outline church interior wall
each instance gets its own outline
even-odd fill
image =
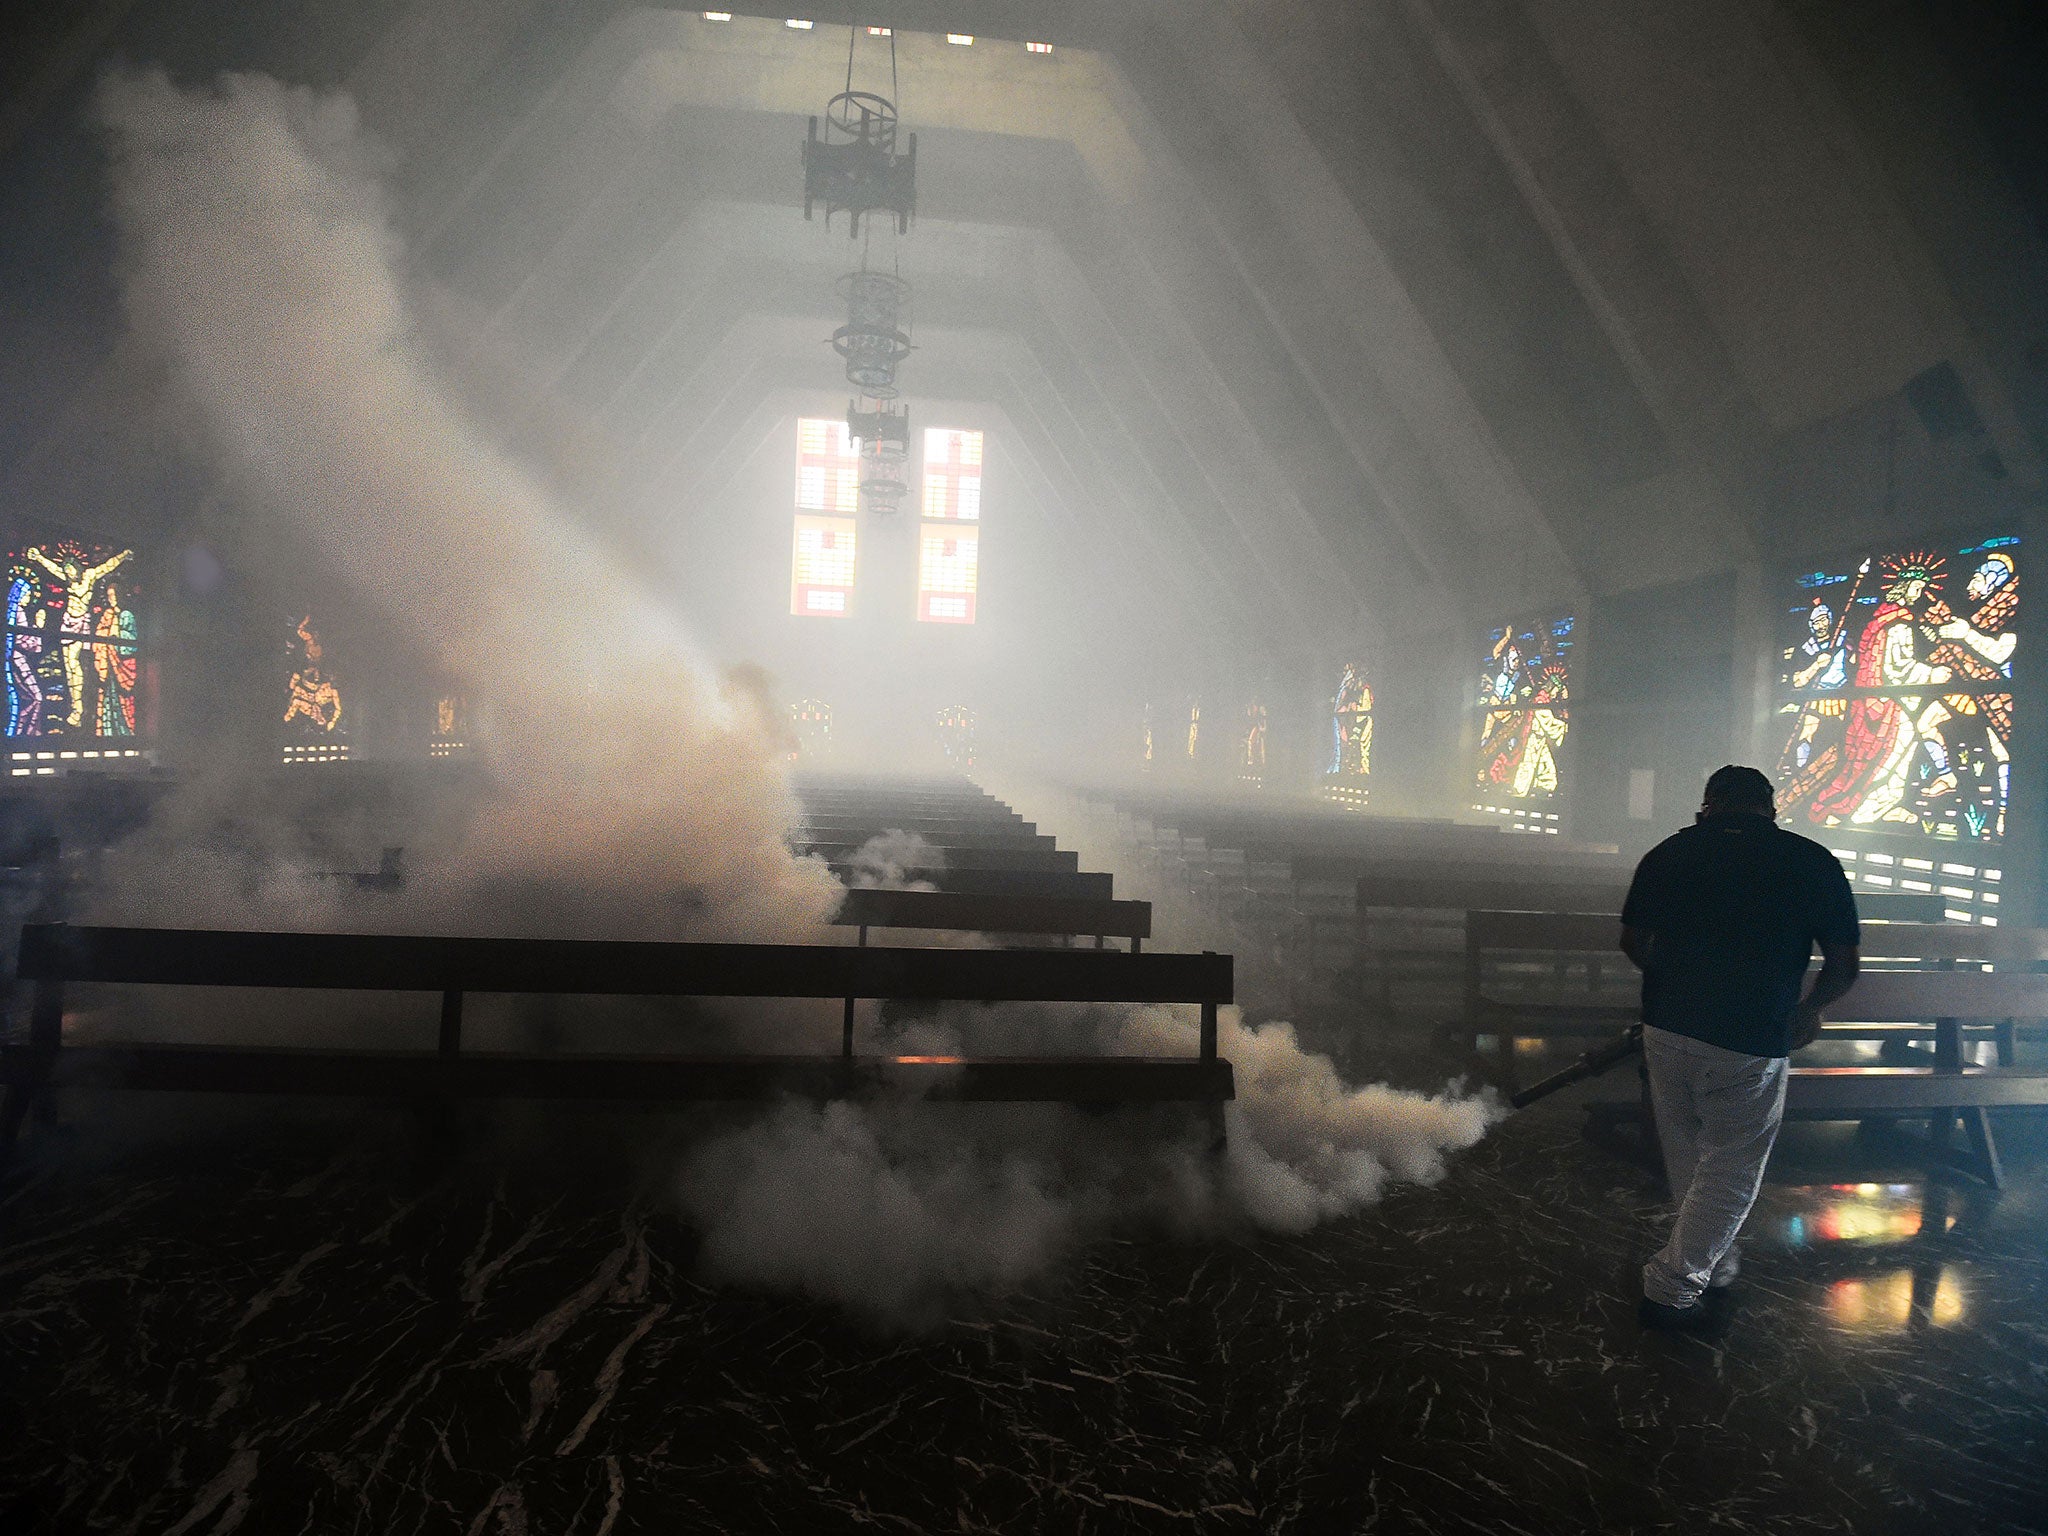
[[[1488,431],[1476,454],[1498,449],[1541,506],[1465,522],[1471,503],[1431,480],[1440,448],[1376,407],[1369,379],[1339,398],[1330,378],[1390,366],[1329,317],[1348,292],[1304,210],[1250,173],[1269,149],[1247,132],[1205,161],[1181,88],[1223,57],[1165,7],[1057,63],[1084,130],[975,100],[971,73],[994,66],[927,39],[936,207],[921,236],[952,265],[932,280],[931,376],[983,377],[955,394],[1017,412],[1018,491],[1036,519],[992,536],[987,615],[971,638],[877,634],[840,653],[935,696],[1002,676],[1043,742],[1063,715],[1092,743],[1151,695],[1327,692],[1312,661],[1359,638],[1377,656],[1383,804],[1452,809],[1467,685],[1449,637],[1514,597],[1518,609],[1591,591],[1577,820],[1628,768],[1609,749],[1641,693],[1604,700],[1619,654],[1642,636],[1732,669],[1728,644],[1614,594],[1715,592],[1747,550],[1714,463],[1673,446],[1587,290],[1451,79],[1420,7],[1378,6],[1337,19],[1305,4],[1245,30],[1307,138],[1380,245]],[[646,43],[688,35],[685,15],[581,12],[490,6],[460,80],[462,135],[437,143],[428,126],[449,113],[410,86],[383,8],[344,19],[327,7],[179,45],[186,7],[138,11],[132,39],[172,58],[261,66],[321,35],[312,81],[351,81],[394,146],[397,196],[422,230],[414,256],[477,375],[502,370],[532,385],[506,414],[543,449],[550,409],[590,461],[616,460],[629,439],[666,468],[651,530],[626,529],[648,500],[610,507],[620,538],[685,544],[669,571],[714,571],[710,529],[765,471],[734,440],[761,427],[763,392],[787,387],[796,334],[830,316],[789,299],[808,274],[791,265],[736,288],[732,271],[681,273],[662,263],[730,234],[795,125],[782,97],[839,67],[768,31],[744,102],[662,98],[652,132],[622,87]],[[1898,401],[1884,397],[1794,425],[1775,439],[1759,532],[1776,554],[1875,529],[1869,436]],[[2017,517],[2033,506],[2024,465],[1989,476],[1974,436],[1933,438],[1909,411],[1900,432],[1896,526]],[[104,455],[51,450],[9,467],[10,488],[57,517],[141,503],[115,442]],[[676,576],[710,643],[760,655],[785,679],[814,664],[772,595],[758,622],[725,585]],[[1575,67],[1577,119],[1613,124],[1643,105],[1614,82],[1592,85],[1574,19],[1541,7],[1544,89]],[[1149,552],[1147,603],[1130,609],[1061,588],[1061,540],[1074,569],[1103,549]],[[1802,417],[1924,358],[1917,344],[1895,358],[1835,357],[1830,382],[1780,399],[1773,420]],[[212,740],[234,689],[167,682],[163,712]],[[1879,67],[1844,56],[1839,37],[1820,51],[1858,123],[1873,122]],[[1709,308],[1741,285],[1675,225],[1661,232],[1666,258],[1714,268],[1693,285]],[[1053,613],[1064,598],[1083,620],[1025,654],[1005,615]],[[1982,238],[1981,287],[2033,260],[2033,248]],[[1355,54],[1370,37],[1371,90],[1333,79],[1317,60]],[[75,450],[119,400],[102,392],[55,441]],[[732,547],[776,574],[787,553],[746,527]],[[1002,312],[996,331],[947,334],[948,310]],[[1907,186],[1913,229],[1927,236],[1937,204],[1925,180]],[[1774,78],[1763,115],[1781,126],[1804,110]],[[1736,55],[1772,40],[1693,18]],[[636,321],[666,308],[674,325],[658,358]],[[1399,473],[1355,429],[1383,415]],[[214,675],[241,640],[190,638]],[[1956,360],[1997,448],[2000,411]],[[733,377],[733,360],[767,346],[778,366]],[[1650,47],[1625,38],[1605,42],[1619,68]],[[1854,199],[1826,230],[1863,229]],[[1936,251],[1968,296],[1959,249]],[[1734,702],[1704,710],[1741,735]],[[1110,654],[1118,677],[1077,687]],[[1803,186],[1811,156],[1778,170]],[[58,134],[56,159],[90,148]],[[1141,58],[1134,39],[1170,44]]]
[[[1728,573],[1595,598],[1588,604],[1570,740],[1572,836],[1580,840],[1619,845],[1624,855],[1638,854],[1689,817],[1708,774],[1730,759],[1735,710],[1733,687],[1735,579]],[[1631,774],[1652,773],[1650,805],[1631,801]]]

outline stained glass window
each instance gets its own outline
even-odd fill
[[[1782,617],[1777,684],[1779,812],[1797,830],[1879,834],[1878,842],[1857,838],[1867,864],[1883,859],[1885,886],[1932,891],[1943,885],[1928,860],[1908,860],[1927,868],[1913,887],[1882,848],[1899,838],[1978,846],[1998,843],[2005,830],[2014,713],[2013,670],[2018,638],[2019,538],[2007,535],[1980,541],[1918,545],[1862,552],[1800,576]],[[1970,879],[1954,894],[1964,917],[1976,903],[1978,867],[1970,865]]]
[[[799,511],[852,514],[858,510],[859,458],[845,419],[801,418],[798,423],[798,450],[795,505]]]
[[[1363,662],[1353,661],[1344,664],[1332,698],[1327,757],[1324,767],[1323,798],[1360,810],[1365,809],[1372,760],[1374,695]]]
[[[353,717],[344,706],[342,689],[314,618],[306,614],[291,625],[285,644],[286,678],[282,715],[284,743],[281,756],[288,765],[346,760],[352,752],[347,738]]]
[[[973,624],[978,571],[978,531],[929,522],[921,527],[917,618],[923,621]]]
[[[793,532],[790,613],[802,617],[845,618],[851,613],[855,573],[856,524],[853,515],[859,508],[859,455],[844,420],[805,417],[797,422],[796,512]]]
[[[1561,792],[1568,766],[1564,748],[1569,732],[1570,672],[1576,617],[1565,615],[1532,623],[1497,626],[1489,633],[1485,655],[1479,659],[1475,702],[1479,715],[1473,809],[1506,818],[1511,830],[1556,833],[1561,826]]]
[[[983,434],[978,431],[932,428],[925,432],[922,509],[924,518],[935,520],[974,521],[979,519],[982,480]]]
[[[1263,775],[1266,766],[1267,752],[1268,712],[1265,704],[1255,701],[1247,705],[1239,742],[1239,769],[1255,777]]]
[[[975,622],[979,548],[978,529],[959,527],[963,523],[978,523],[981,504],[983,433],[971,430],[932,428],[925,430],[921,507],[925,522],[920,526],[917,618],[921,621],[970,624]]]
[[[793,744],[789,755],[792,761],[818,762],[830,758],[832,742],[832,711],[829,702],[813,698],[804,698],[792,705],[790,715],[793,734]]]
[[[845,617],[850,612],[856,565],[856,521],[850,517],[833,517],[799,514],[795,521],[792,575],[791,614],[800,616]]]
[[[465,696],[448,694],[436,700],[434,729],[429,744],[429,756],[438,759],[451,759],[465,755],[468,751],[469,721],[469,707]]]
[[[1362,663],[1352,662],[1344,665],[1333,699],[1331,750],[1326,772],[1330,777],[1362,780],[1369,777],[1371,770],[1374,695]]]
[[[941,749],[950,767],[963,771],[976,767],[976,717],[972,710],[962,704],[942,707],[937,713],[936,723]]]
[[[1257,698],[1248,703],[1238,723],[1233,776],[1236,783],[1243,788],[1258,789],[1264,786],[1267,764],[1267,745],[1269,725],[1269,713],[1266,705]]]
[[[6,736],[28,749],[8,753],[13,777],[56,772],[64,760],[141,757],[137,739],[149,735],[149,681],[141,651],[135,551],[124,546],[54,537],[10,550],[5,625]],[[28,743],[49,743],[47,750],[27,748]]]

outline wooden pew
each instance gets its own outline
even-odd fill
[[[999,825],[1021,820],[1021,815],[1003,802],[991,800],[974,802],[924,799],[875,799],[835,796],[800,801],[806,816],[829,818],[833,817],[880,818],[924,817],[959,822],[985,822]]]
[[[830,805],[871,809],[905,810],[914,807],[930,807],[946,813],[973,814],[1008,814],[1010,809],[1005,802],[979,791],[957,792],[909,790],[855,789],[794,785],[798,800],[808,805]]]
[[[1998,1185],[2003,1177],[1988,1109],[2048,1106],[2048,1073],[2012,1071],[2009,1041],[2001,1050],[2001,1068],[1983,1069],[1964,1065],[1964,1028],[1971,1022],[1996,1029],[2048,1019],[2048,976],[2030,966],[2048,955],[2048,935],[2040,931],[1987,929],[1960,925],[1898,925],[1874,922],[1865,929],[1865,950],[1920,962],[1995,959],[2028,970],[1867,970],[1847,996],[1832,1006],[1822,1040],[1868,1038],[1871,1028],[1933,1035],[1935,1051],[1929,1066],[1793,1066],[1788,1084],[1787,1117],[1802,1119],[1926,1119],[1930,1122],[1929,1157]],[[1513,1035],[1606,1034],[1618,1031],[1638,1015],[1635,1003],[1500,997],[1481,969],[1488,952],[1551,953],[1561,966],[1570,955],[1628,965],[1613,949],[1619,922],[1613,915],[1474,911],[1469,918],[1466,1024],[1475,1032],[1495,1034],[1511,1077]],[[1640,1104],[1587,1105],[1594,1118],[1610,1123],[1641,1118]],[[1968,1153],[1953,1152],[1947,1142],[1960,1121],[1971,1145]]]
[[[962,847],[927,843],[945,870],[976,870],[1061,873],[1079,872],[1078,855],[1075,851],[1027,846],[1004,846],[992,848]],[[835,866],[850,864],[861,845],[813,844],[798,850],[816,854]]]
[[[1626,887],[1537,877],[1515,878],[1511,872],[1495,869],[1446,869],[1431,876],[1411,871],[1357,878],[1349,919],[1360,967],[1373,978],[1382,1010],[1394,1008],[1397,986],[1422,989],[1428,999],[1453,997],[1469,961],[1471,939],[1468,912],[1502,910],[1557,913],[1618,910]],[[1345,920],[1341,916],[1311,913],[1303,920],[1311,961],[1316,955],[1322,927]]]
[[[866,945],[870,928],[880,927],[1009,935],[1094,936],[1096,949],[1104,948],[1109,937],[1128,938],[1131,953],[1141,953],[1143,940],[1151,936],[1151,904],[1139,901],[1087,900],[1019,896],[988,896],[867,888],[850,889],[834,923],[859,928],[859,942]]]
[[[1862,959],[1865,971],[1991,969],[2002,972],[2048,972],[2048,929],[1973,925],[1957,923],[1899,923],[1878,925],[1865,930]],[[2009,1067],[2015,1063],[2016,1039],[2024,1028],[2017,1019],[2000,1019],[1990,1025],[1999,1065]],[[2026,1033],[2038,1033],[2038,1029],[2028,1026]]]
[[[1473,910],[1465,915],[1463,1019],[1474,1034],[1534,1036],[1599,1034],[1618,1030],[1636,1018],[1637,998],[1601,998],[1603,977],[1608,991],[1637,989],[1637,972],[1618,949],[1620,918],[1613,912],[1549,912],[1533,910]],[[1952,967],[1957,958],[2026,957],[2030,960],[2048,958],[2048,935],[2036,930],[2010,930],[1918,922],[1890,923],[1884,913],[1920,914],[1928,899],[1914,893],[1858,897],[1865,918],[1863,949],[1874,969],[1903,962],[1913,968]],[[1501,963],[1494,960],[1489,986],[1489,955],[1522,954],[1520,996],[1503,995]],[[1577,968],[1587,981],[1580,997],[1532,999],[1530,981],[1547,984],[1552,992]],[[1877,1038],[1847,1025],[1829,1024],[1829,1035],[1835,1039]],[[1901,1027],[1884,1033],[1936,1033],[1931,1022],[1896,1021]],[[2010,1065],[2010,1025],[2007,1021],[2001,1060]],[[1858,994],[1834,1010],[1844,1019]]]
[[[902,1087],[936,1099],[985,1102],[1194,1102],[1217,1106],[1234,1095],[1230,1064],[1216,1055],[1217,1010],[1234,996],[1229,955],[626,942],[167,930],[32,924],[23,929],[17,974],[36,988],[29,1042],[5,1053],[0,1149],[11,1144],[32,1102],[56,1074],[117,1088],[446,1099],[516,1097],[641,1101],[763,1098],[790,1091],[828,1098]],[[702,997],[836,998],[845,1001],[841,1051],[837,1057],[722,1057],[463,1053],[462,1002],[469,992]],[[223,986],[438,993],[437,1049],[405,1052],[125,1043],[64,1047],[62,1029],[65,988],[74,983]],[[1184,1058],[1084,1057],[997,1058],[857,1057],[853,1050],[854,1004],[856,999],[1187,1003],[1200,1007],[1195,1054]]]
[[[2015,1019],[2037,1025],[2048,1017],[2048,975],[2017,971],[1881,971],[1862,975],[1853,990],[1829,1011],[1845,1023],[1933,1023],[1936,1036],[1935,1060],[1929,1067],[1793,1067],[1788,1091],[1786,1116],[1801,1119],[1926,1118],[1929,1122],[1930,1159],[1975,1175],[1996,1187],[2004,1180],[1988,1110],[1996,1108],[2048,1106],[2048,1073],[1963,1066],[1962,1029],[1966,1020],[1990,1025]],[[1966,1131],[1970,1152],[1952,1152],[1947,1142],[1958,1121]]]
[[[1431,1004],[1455,1002],[1466,909],[1535,906],[1569,909],[1618,905],[1630,871],[1612,852],[1565,846],[1555,840],[1508,836],[1498,828],[1363,817],[1322,806],[1246,809],[1197,804],[1188,815],[1155,807],[1156,824],[1135,815],[1118,816],[1116,836],[1131,842],[1155,883],[1182,887],[1199,908],[1243,931],[1243,941],[1280,956],[1287,986],[1294,997],[1329,973],[1330,960],[1376,991],[1383,1011],[1394,1007],[1396,993],[1424,989]]]
[[[906,883],[926,883],[941,891],[988,896],[1024,896],[1104,901],[1113,898],[1113,877],[1106,872],[969,868],[908,868],[901,872]],[[863,873],[851,864],[831,864],[834,875],[849,884]]]
[[[981,788],[963,773],[924,774],[876,773],[840,770],[799,769],[792,774],[791,782],[800,789],[828,788],[854,792],[901,793],[982,793]]]
[[[820,775],[797,773],[790,781],[792,790],[803,798],[860,798],[874,801],[920,799],[972,802],[994,800],[984,790],[963,777],[940,779],[885,778],[848,775]]]
[[[1618,978],[1636,991],[1636,972],[1617,947],[1620,920],[1612,914],[1523,910],[1472,910],[1465,915],[1463,1022],[1472,1032],[1510,1038],[1516,1035],[1610,1034],[1634,1022],[1639,1010],[1636,997],[1610,1002],[1596,1001],[1604,978]],[[1540,957],[1523,965],[1520,991],[1526,993],[1531,971],[1539,972],[1542,982],[1567,982],[1574,959],[1585,970],[1587,996],[1568,999],[1533,999],[1525,995],[1503,996],[1498,969],[1489,976],[1488,958],[1506,953]],[[1511,1063],[1512,1052],[1504,1045],[1504,1054]]]
[[[910,833],[942,846],[989,848],[1020,847],[1057,847],[1055,838],[1039,833],[1031,823],[1018,823],[1009,827],[991,830],[989,824],[926,821],[908,826],[886,822],[862,824],[842,820],[827,823],[803,822],[791,833],[794,844],[839,844],[857,847],[877,836],[893,833]]]
[[[1630,973],[1616,946],[1625,889],[1603,889],[1543,883],[1520,886],[1505,881],[1468,881],[1452,877],[1437,887],[1435,896],[1428,885],[1380,887],[1381,895],[1405,895],[1418,903],[1438,901],[1452,895],[1499,898],[1478,903],[1455,919],[1462,931],[1456,942],[1463,949],[1466,1017],[1473,1016],[1473,978],[1481,955],[1488,949],[1548,950],[1592,958],[1593,968],[1619,967],[1615,974]],[[1896,923],[1937,925],[1941,915],[1942,899],[1938,894],[1858,892],[1859,912],[1868,928]],[[1414,932],[1428,934],[1427,923],[1440,925],[1430,946],[1388,951],[1395,958],[1413,961],[1444,949],[1446,915],[1432,904]],[[1513,934],[1504,924],[1545,914],[1558,919],[1547,928],[1525,927],[1521,936],[1538,942],[1511,944],[1504,941]],[[1531,1012],[1522,1034],[1544,1034],[1541,1012]],[[1561,1014],[1553,1032],[1572,1033],[1568,1017]],[[1565,972],[1554,967],[1560,980]]]

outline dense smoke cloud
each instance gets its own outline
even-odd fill
[[[862,887],[936,890],[932,882],[910,879],[912,870],[936,871],[945,868],[943,853],[920,835],[899,830],[886,830],[868,839],[847,858],[849,884]]]
[[[786,736],[758,672],[712,677],[671,614],[454,400],[411,322],[398,241],[351,103],[246,75],[188,92],[154,72],[111,76],[98,100],[110,136],[128,315],[198,420],[207,456],[252,507],[272,510],[353,596],[455,686],[491,704],[493,781],[458,846],[414,875],[406,892],[349,917],[331,889],[316,905],[292,879],[255,893],[301,926],[344,920],[453,929],[820,941],[839,890],[821,863],[792,858],[784,840],[796,814],[781,772]],[[1494,1110],[1479,1100],[1345,1086],[1326,1057],[1303,1052],[1287,1024],[1248,1027],[1227,1012],[1221,1040],[1239,1075],[1227,1158],[1212,1160],[1205,1128],[1164,1126],[1170,1112],[1093,1117],[1054,1107],[793,1105],[698,1138],[683,1157],[678,1196],[704,1233],[706,1266],[721,1277],[802,1288],[892,1322],[916,1321],[955,1296],[1005,1291],[1043,1275],[1079,1241],[1135,1226],[1204,1233],[1247,1223],[1293,1231],[1375,1199],[1389,1179],[1429,1180],[1484,1132]],[[958,1006],[893,1029],[891,1045],[928,1052],[1188,1054],[1192,1020],[1168,1009]],[[939,862],[936,850],[899,832],[859,850],[866,879],[890,882]],[[218,922],[187,862],[156,882],[153,917]],[[801,1045],[778,1025],[765,1050]]]
[[[1474,1145],[1501,1113],[1493,1099],[1345,1085],[1327,1056],[1303,1051],[1290,1024],[1247,1025],[1229,1008],[1220,1020],[1219,1049],[1235,1069],[1238,1099],[1227,1108],[1228,1149],[1213,1158],[1193,1110],[1133,1109],[1099,1117],[1066,1108],[884,1104],[873,1108],[786,1106],[769,1119],[707,1140],[687,1155],[679,1191],[706,1235],[704,1261],[717,1277],[803,1288],[890,1324],[921,1323],[950,1301],[1007,1291],[1052,1273],[1076,1245],[1115,1230],[1204,1237],[1253,1228],[1296,1233],[1374,1202],[1391,1182],[1433,1183],[1446,1172],[1446,1155]],[[1060,1049],[1154,1056],[1188,1055],[1192,1032],[1186,1013],[1165,1008],[956,1007],[903,1033],[901,1047],[919,1053],[1036,1054]]]
[[[598,926],[610,934],[804,937],[832,908],[836,891],[823,868],[792,859],[783,840],[793,810],[778,771],[779,732],[755,677],[714,681],[669,613],[462,410],[427,356],[397,271],[401,249],[352,102],[249,75],[226,75],[213,90],[183,92],[157,71],[109,76],[98,99],[110,135],[126,307],[135,334],[158,351],[243,496],[282,513],[320,568],[344,573],[354,601],[472,698],[489,699],[498,785],[445,869],[492,893],[492,921],[507,926]],[[414,901],[438,911],[448,899],[432,871]]]

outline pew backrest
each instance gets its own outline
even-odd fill
[[[1620,919],[1611,913],[1561,912],[1512,910],[1474,910],[1467,913],[1468,946],[1474,950],[1505,949],[1548,950],[1577,952],[1614,951],[1618,946]]]
[[[974,868],[916,868],[901,870],[903,884],[927,884],[941,891],[980,895],[1053,897],[1070,899],[1109,900],[1113,894],[1113,878],[1108,872]],[[842,882],[852,884],[867,873],[850,864],[832,864],[832,871]]]
[[[1864,1023],[1921,1022],[1938,1019],[2005,1020],[2040,1020],[2048,1017],[2048,975],[2019,971],[1880,971],[1864,973],[1845,997],[1827,1009],[1829,1020]]]
[[[1152,935],[1151,904],[1143,901],[1094,900],[1020,896],[985,896],[938,891],[928,892],[870,888],[850,889],[834,921],[841,926],[903,928],[998,934],[1112,937],[1130,939],[1135,947]]]
[[[571,940],[179,930],[34,924],[24,927],[17,973],[25,981],[398,991],[1003,1001],[1217,1003],[1231,999],[1232,959],[1220,954],[1148,954],[1079,950],[1031,951]]]
[[[1882,923],[1863,934],[1862,954],[1867,961],[1907,960],[1923,965],[1930,963],[1980,962],[2004,966],[2024,966],[2048,963],[2048,928],[1995,927],[1939,922],[1933,923]]]
[[[909,826],[887,821],[865,822],[835,821],[800,823],[791,833],[793,843],[861,845],[876,837],[899,833],[916,835],[936,845],[993,848],[1014,846],[1057,847],[1054,837],[1038,833],[1032,824],[1022,822],[1004,826],[985,823],[923,822]]]
[[[1053,873],[1075,873],[1079,871],[1078,852],[1050,847],[1008,846],[986,847],[961,847],[927,843],[932,858],[944,869],[1031,871]],[[809,845],[798,850],[823,858],[834,865],[852,863],[861,849],[857,845]]]

